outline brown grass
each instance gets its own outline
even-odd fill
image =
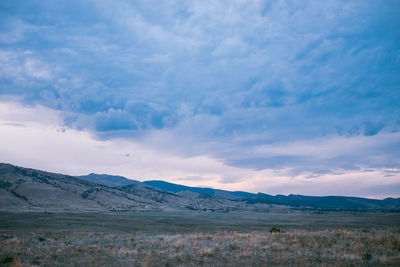
[[[206,233],[195,233],[168,235],[84,233],[77,232],[71,233],[23,234],[12,236],[0,235],[0,265],[9,266],[30,266],[34,265],[47,266],[194,266],[202,265],[207,266],[272,266],[276,265],[309,266],[400,266],[400,236],[399,229],[391,228],[384,230],[371,229],[367,230],[352,230],[340,229],[317,231],[295,230],[284,232],[257,231],[249,233],[228,232]]]

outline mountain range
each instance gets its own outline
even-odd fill
[[[233,211],[257,211],[262,212],[274,210],[303,209],[330,210],[373,211],[379,210],[388,211],[400,211],[400,198],[387,198],[383,200],[355,197],[333,196],[326,196],[280,195],[275,196],[261,193],[256,194],[242,191],[229,191],[211,188],[191,187],[158,180],[140,182],[119,176],[104,174],[92,174],[76,177],[20,167],[0,162],[0,210],[5,211],[110,211],[183,211],[188,210],[226,212]]]

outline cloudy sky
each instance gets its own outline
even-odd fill
[[[391,196],[400,197],[400,2],[396,0],[330,1],[260,0],[149,1],[32,0],[1,0],[0,5],[0,161],[23,166],[76,175],[92,172],[116,174],[139,180],[159,179],[189,185],[275,194],[348,195],[381,198]]]

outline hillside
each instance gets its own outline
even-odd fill
[[[389,198],[382,200],[354,197],[332,196],[321,197],[296,195],[278,195],[274,196],[261,193],[256,194],[239,191],[230,191],[208,188],[192,187],[160,181],[148,181],[142,182],[131,180],[121,176],[91,174],[80,178],[37,170],[19,167],[8,164],[0,163],[0,211],[174,211],[196,210],[201,211],[256,211],[263,212],[275,209],[286,210],[290,208],[303,209],[367,211],[375,210],[400,211],[400,198]]]
[[[255,194],[241,191],[229,191],[217,189],[208,188],[192,187],[171,183],[159,180],[143,181],[143,183],[147,185],[152,187],[161,189],[169,192],[176,193],[183,191],[189,191],[216,197],[233,200],[245,199],[246,198],[251,198],[255,196]]]
[[[231,200],[240,201],[250,205],[259,204],[264,204],[281,205],[299,208],[306,208],[328,210],[400,210],[400,198],[389,198],[382,200],[356,197],[334,196],[310,196],[296,195],[292,194],[287,196],[283,195],[276,195],[276,196],[260,193],[256,194],[240,191],[229,191],[209,188],[191,187],[167,182],[159,180],[155,180],[151,181],[145,181],[144,184],[170,192],[177,193],[188,191]]]
[[[259,193],[254,197],[245,201],[249,204],[260,203],[268,204],[285,205],[296,207],[305,207],[317,209],[332,210],[400,210],[400,198],[387,198],[383,200],[372,199],[356,197],[334,196],[321,196],[323,197],[296,195],[292,194],[287,196],[279,195],[274,196],[266,194]]]
[[[112,187],[116,187],[129,185],[136,184],[141,184],[141,182],[134,180],[128,179],[122,176],[104,174],[100,174],[90,173],[89,175],[75,176],[78,178],[87,181]]]
[[[173,193],[147,186],[144,184],[121,177],[105,175],[90,175],[105,184],[94,183],[70,176],[14,166],[9,164],[0,163],[0,211],[157,211],[200,210],[223,211],[237,209],[239,204],[226,199],[212,197],[202,194],[190,197]],[[126,183],[127,180],[133,183],[122,186],[115,186],[115,183]],[[112,187],[103,184],[113,185]]]
[[[89,182],[70,176],[31,169],[24,168],[2,163],[0,166],[0,210],[8,211],[17,210],[78,211],[101,211],[124,210],[138,211],[157,210],[167,210],[172,208],[170,206],[148,197],[155,190],[151,188],[142,188],[141,191],[144,195],[127,192],[106,186]],[[168,194],[159,191],[156,194]]]

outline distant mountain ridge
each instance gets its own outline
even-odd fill
[[[308,207],[316,209],[333,210],[383,210],[381,209],[390,210],[398,210],[400,207],[400,198],[388,198],[381,200],[356,197],[334,196],[308,196],[291,194],[287,196],[279,195],[274,196],[262,193],[258,193],[255,197],[245,201],[250,204],[259,203],[264,203],[282,205],[286,205],[294,207]]]
[[[231,191],[202,187],[192,187],[168,182],[161,180],[153,180],[141,182],[135,180],[131,180],[120,176],[89,174],[91,175],[79,177],[96,177],[98,183],[106,184],[117,187],[120,183],[115,181],[115,177],[123,178],[124,183],[141,184],[153,188],[176,194],[189,196],[189,194],[182,192],[190,192],[235,201],[240,201],[249,204],[266,204],[281,205],[299,208],[305,208],[327,210],[400,210],[400,198],[387,198],[383,200],[363,198],[359,197],[333,196],[308,196],[293,194],[287,196],[283,195],[272,195],[261,193],[256,194],[242,191]],[[92,182],[96,182],[96,179],[91,179]]]
[[[383,200],[355,197],[327,196],[279,195],[274,196],[261,193],[256,194],[240,191],[229,191],[209,188],[191,187],[158,180],[141,182],[120,176],[103,174],[92,174],[76,177],[20,167],[9,164],[0,163],[0,210],[11,211],[112,211],[183,211],[187,210],[228,212],[233,211],[248,211],[267,212],[274,209],[278,210],[299,209],[333,210],[370,211],[400,211],[400,198],[387,198]]]
[[[115,175],[101,174],[90,173],[89,175],[76,176],[77,178],[91,182],[108,186],[113,187],[123,186],[135,184],[142,184],[141,182],[134,180],[128,179],[122,176]]]
[[[171,192],[177,193],[184,190],[205,194],[207,195],[243,201],[249,204],[261,203],[266,204],[284,205],[286,206],[307,208],[329,210],[400,210],[400,198],[387,198],[382,200],[357,197],[335,196],[308,196],[291,194],[287,196],[283,195],[277,195],[275,196],[262,193],[255,194],[241,191],[230,191],[208,188],[190,187],[158,180],[151,181],[144,181],[143,183],[150,186]]]
[[[233,200],[238,199],[251,198],[255,196],[256,194],[246,192],[242,191],[229,191],[217,189],[207,188],[193,187],[176,184],[167,182],[160,180],[153,180],[149,181],[144,181],[143,183],[149,186],[171,192],[176,193],[183,191],[189,191],[207,195],[219,197]]]
[[[136,180],[126,178],[126,177],[114,175],[89,173],[88,175],[76,176],[78,178],[87,181],[108,186],[113,187],[117,187],[136,184],[135,185],[149,186],[147,187],[155,188],[166,191],[172,193],[177,193],[183,191],[189,191],[201,194],[218,197],[220,198],[234,200],[254,197],[256,194],[246,192],[242,191],[230,191],[217,189],[193,187],[176,184],[160,180],[154,180],[141,182]]]

